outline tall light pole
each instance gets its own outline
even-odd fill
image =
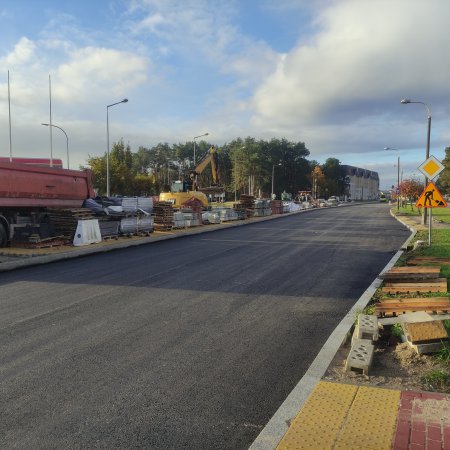
[[[272,178],[271,195],[271,199],[273,199],[274,191],[274,170],[276,166],[280,166],[283,164],[279,163],[278,164],[272,165]]]
[[[109,140],[109,108],[111,107],[119,104],[128,102],[128,98],[124,98],[124,99],[118,102],[106,106],[107,112],[107,197],[111,196],[110,195],[110,175],[109,154],[110,152],[109,147],[110,149]]]
[[[194,143],[194,155],[193,157],[194,167],[195,169],[196,159],[196,139],[202,137],[207,136],[209,135],[208,131],[207,133],[197,136],[196,135],[193,139]]]
[[[401,100],[401,103],[404,104],[416,103],[421,104],[424,106],[427,112],[427,131],[426,154],[426,159],[430,158],[429,157],[430,145],[431,123],[431,113],[429,107],[424,102],[418,101],[414,101],[406,98]],[[424,209],[423,214],[423,224],[426,225],[427,223],[427,208],[422,208]],[[429,178],[425,177],[425,185],[429,184],[428,183],[428,179]]]
[[[385,147],[384,150],[394,150],[398,152],[397,163],[397,212],[399,212],[400,204],[400,158],[398,149],[395,148]]]
[[[56,125],[52,124],[51,123],[51,126],[59,129],[63,132],[66,138],[66,148],[67,162],[67,166],[68,170],[70,168],[69,157],[69,141],[67,133],[60,127]],[[46,126],[50,126],[50,124],[46,123],[42,123],[41,125]]]

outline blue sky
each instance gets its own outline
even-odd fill
[[[449,143],[450,60],[448,56],[447,20],[450,15],[450,3],[446,0],[276,0],[115,0],[109,1],[3,0],[0,5],[0,26],[3,45],[0,54],[0,124],[1,156],[9,156],[9,131],[7,74],[9,69],[11,94],[12,144],[14,156],[50,156],[49,129],[40,124],[49,121],[49,74],[52,88],[52,123],[63,128],[68,134],[72,168],[85,163],[88,155],[101,156],[106,150],[106,106],[127,97],[129,102],[109,109],[111,143],[122,138],[135,151],[141,146],[151,147],[159,142],[184,142],[206,132],[211,143],[220,146],[237,137],[251,136],[258,139],[285,138],[306,143],[311,158],[322,162],[331,155],[343,163],[379,171],[382,189],[396,183],[397,152],[382,150],[386,147],[398,148],[404,178],[418,173],[417,168],[425,158],[426,111],[422,104],[401,105],[400,100],[406,97],[427,103],[432,112],[431,153],[441,160]],[[65,136],[53,128],[53,156],[65,159]]]

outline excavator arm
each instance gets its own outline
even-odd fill
[[[197,177],[205,170],[209,163],[211,166],[212,184],[215,186],[219,185],[220,181],[220,172],[217,151],[216,147],[212,146],[208,151],[204,158],[200,161],[194,170],[191,175],[193,190],[198,190]]]

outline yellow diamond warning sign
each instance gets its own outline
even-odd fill
[[[416,207],[432,208],[447,207],[447,203],[446,202],[437,188],[435,184],[431,181],[424,190],[419,198],[416,203]]]
[[[445,167],[440,161],[433,156],[431,156],[421,164],[418,168],[424,176],[430,179],[436,178]]]

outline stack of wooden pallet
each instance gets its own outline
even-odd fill
[[[155,204],[153,209],[154,229],[158,231],[167,231],[172,230],[174,223],[174,213],[172,204],[169,202],[159,202]]]
[[[254,215],[255,204],[255,200],[254,196],[244,194],[240,196],[240,203],[243,205],[243,209],[245,209],[247,218],[253,217]]]
[[[432,297],[422,295],[432,293],[447,293],[447,278],[440,278],[440,267],[430,266],[406,266],[402,267],[394,267],[384,274],[384,286],[381,291],[385,295],[375,307],[375,312],[381,317],[385,316],[402,314],[408,312],[420,311],[433,312],[446,312],[450,310],[450,302],[448,297],[440,296]]]
[[[283,202],[280,200],[272,200],[271,203],[272,214],[283,214]]]
[[[53,224],[56,234],[63,236],[71,240],[73,239],[79,220],[91,220],[96,218],[90,209],[86,208],[77,208],[73,209],[50,209],[49,214],[50,222]]]

